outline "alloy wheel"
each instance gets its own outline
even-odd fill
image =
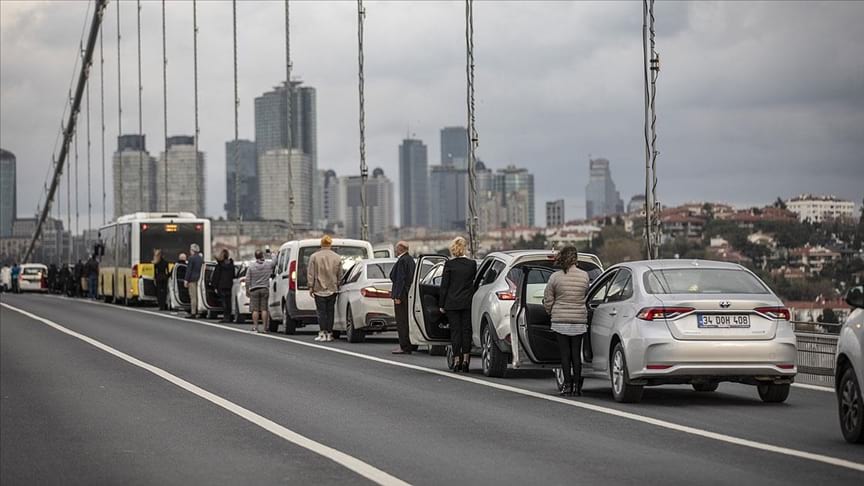
[[[847,379],[844,384],[841,394],[841,416],[845,430],[852,431],[857,429],[859,425],[860,407],[862,406],[860,394],[853,379]]]
[[[491,335],[488,326],[484,328],[483,336],[482,355],[482,365],[485,374],[491,369],[491,346],[493,345]]]
[[[624,381],[624,370],[623,357],[621,351],[616,351],[613,357],[612,372],[612,385],[616,394],[620,394],[622,392]]]

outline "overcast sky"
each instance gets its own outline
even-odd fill
[[[659,199],[666,204],[704,200],[758,205],[805,192],[833,194],[860,202],[864,194],[864,8],[863,2],[771,2],[659,2],[656,6],[657,46],[663,65],[657,88]],[[565,197],[568,218],[583,217],[589,155],[611,160],[613,177],[625,202],[644,186],[641,2],[555,2],[475,1],[478,154],[492,169],[515,163],[535,172],[537,219],[543,221],[544,201]],[[464,7],[463,2],[367,2],[366,53],[367,156],[371,167],[380,166],[396,182],[399,143],[409,132],[428,143],[430,164],[439,161],[439,128],[465,124]],[[32,215],[51,159],[87,9],[87,1],[22,2],[0,1],[0,144],[18,157],[18,215]],[[291,10],[294,75],[317,89],[319,168],[334,168],[339,175],[358,173],[356,4],[352,1],[330,2],[293,1]],[[225,195],[225,141],[233,138],[231,2],[202,0],[198,5],[201,148],[207,156],[207,213],[221,216]],[[285,79],[283,2],[238,1],[240,138],[254,138],[253,98]],[[193,133],[192,2],[171,0],[167,6],[169,135]],[[151,154],[162,151],[161,2],[144,0],[142,9],[143,125]],[[121,1],[123,125],[125,133],[137,133],[137,51],[135,2]],[[110,2],[105,19],[105,92],[108,206],[111,210],[110,158],[116,144],[117,124],[116,2]],[[99,51],[90,89],[94,212],[101,213],[101,158],[99,140]],[[86,223],[86,157],[82,141],[79,158],[82,225]]]

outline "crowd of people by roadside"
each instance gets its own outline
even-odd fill
[[[46,290],[51,293],[65,295],[72,297],[96,299],[97,295],[98,278],[99,274],[99,260],[94,254],[85,261],[79,258],[75,264],[62,264],[52,263],[47,266],[47,271],[45,276]],[[0,291],[15,293],[21,293],[20,280],[23,269],[18,262],[14,262],[10,265],[0,268]]]

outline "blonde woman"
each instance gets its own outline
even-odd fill
[[[445,263],[441,283],[439,303],[440,311],[446,314],[448,319],[454,363],[453,372],[469,372],[470,353],[472,341],[471,304],[474,292],[473,283],[477,268],[475,260],[465,257],[467,242],[463,237],[457,237],[452,242],[449,248],[452,258]]]

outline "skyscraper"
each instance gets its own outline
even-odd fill
[[[167,138],[167,153],[162,153],[155,169],[156,202],[154,210],[159,211],[178,212],[182,211],[191,212],[197,216],[203,216],[205,212],[206,191],[204,166],[206,161],[202,152],[195,153],[195,142],[193,136],[180,135]]]
[[[469,183],[467,170],[461,170],[451,166],[432,166],[430,176],[429,227],[435,229],[444,231],[461,230],[466,229],[466,221],[468,210]]]
[[[565,207],[565,203],[564,199],[558,199],[558,200],[546,202],[546,227],[553,227],[562,226],[565,221],[564,211]]]
[[[345,216],[344,212],[345,202],[344,185],[333,169],[325,171],[319,171],[320,192],[322,196],[322,220],[319,224],[319,227],[331,230],[344,223]]]
[[[261,219],[270,220],[287,220],[287,213],[289,206],[287,163],[289,163],[289,151],[285,149],[277,149],[265,152],[258,157],[259,179],[260,215]],[[311,228],[313,221],[311,201],[311,194],[313,187],[312,163],[309,156],[297,149],[290,151],[290,160],[292,172],[292,188],[295,202],[293,216],[293,223],[299,227]]]
[[[596,159],[589,159],[589,182],[586,187],[586,217],[589,219],[596,217],[618,214],[624,213],[624,204],[616,188],[611,176],[610,163],[607,159],[601,158]]]
[[[226,203],[224,208],[229,219],[236,219],[235,200],[235,156],[240,168],[238,184],[239,188],[239,195],[240,217],[244,220],[259,220],[259,203],[257,154],[255,143],[248,140],[237,140],[236,145],[234,140],[226,142]]]
[[[288,111],[286,82],[256,98],[254,106],[256,147],[258,157],[270,150],[288,148],[288,127],[291,126],[291,150],[295,149],[308,156],[311,163],[314,184],[308,194],[309,199],[308,203],[312,210],[314,219],[320,218],[321,202],[318,194],[317,145],[317,122],[316,91],[314,87],[303,86],[301,81],[291,81],[291,121],[288,120]],[[260,163],[258,173],[261,178],[268,177],[267,173],[261,170]],[[295,202],[299,200],[295,193]]]
[[[16,167],[16,159],[13,153],[6,150],[0,149],[0,237],[11,237],[13,230],[13,223],[17,216],[17,199],[16,186],[17,182]]]
[[[428,226],[429,218],[429,179],[428,170],[427,147],[420,139],[404,139],[399,149],[400,208],[401,212],[401,227],[417,227]],[[433,197],[442,197],[437,194]]]
[[[514,194],[521,194],[518,198],[519,205],[524,204],[527,214],[518,218],[520,222],[523,221],[527,223],[527,226],[535,227],[535,200],[534,179],[533,174],[524,168],[518,168],[512,164],[503,169],[499,169],[495,175],[495,183],[496,189],[502,196],[502,206],[508,206],[512,204],[516,204],[517,199],[512,198]],[[513,227],[515,222],[508,217],[508,226]]]
[[[114,218],[124,215],[141,211],[146,212],[156,211],[156,160],[146,151],[146,135],[131,134],[118,136],[118,148],[113,157],[112,166],[113,180]]]
[[[372,171],[372,176],[367,179],[367,191],[368,227],[370,240],[376,242],[385,240],[388,231],[393,224],[394,209],[393,204],[393,184],[385,175],[381,168],[377,168]],[[350,176],[340,179],[344,183],[346,204],[345,211],[345,233],[350,238],[360,238],[362,234],[361,214],[362,210],[361,197],[362,181],[360,176]]]
[[[467,132],[465,127],[444,127],[440,132],[441,166],[452,166],[458,169],[468,169],[468,145]]]

